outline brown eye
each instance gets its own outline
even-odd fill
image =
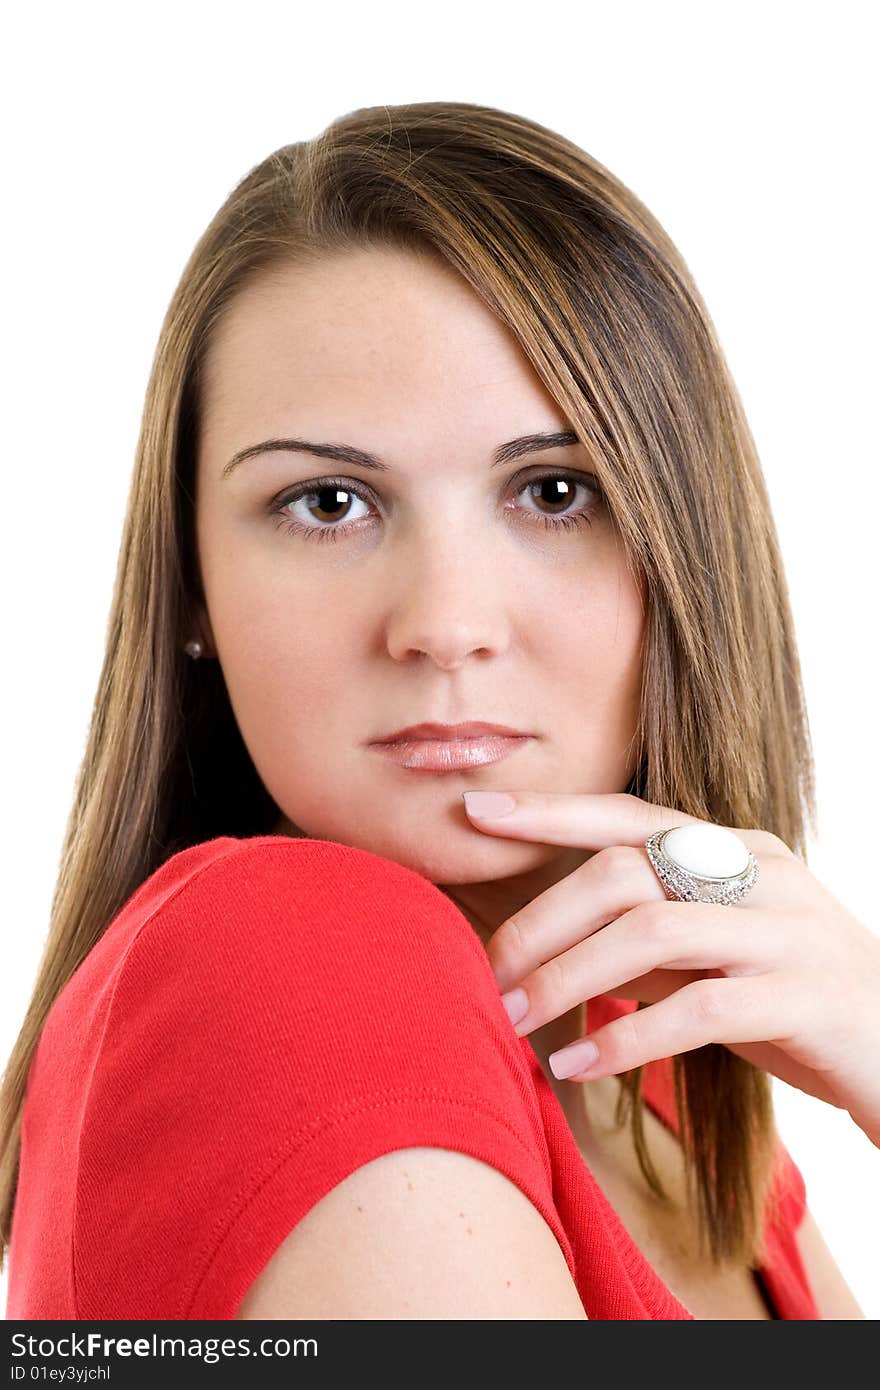
[[[334,485],[322,485],[311,492],[302,494],[296,500],[304,502],[313,520],[330,522],[345,520],[347,510],[350,506],[350,499],[355,495],[348,489]]]
[[[576,487],[564,478],[550,475],[546,477],[529,482],[527,486],[534,500],[552,507],[564,509],[573,503],[576,493]]]
[[[270,511],[278,517],[278,525],[290,533],[309,539],[335,541],[361,529],[361,524],[369,517],[370,499],[368,493],[344,478],[326,478],[302,483],[271,505]],[[512,495],[517,498],[526,492],[537,507],[518,506],[507,509],[528,516],[530,525],[536,523],[550,530],[562,530],[591,524],[603,500],[603,492],[593,476],[558,472],[541,474],[516,485]],[[352,501],[368,508],[366,515],[351,515]],[[568,512],[580,499],[578,510]],[[300,506],[299,514],[293,509]]]
[[[343,479],[330,479],[307,483],[278,501],[273,509],[281,517],[280,524],[292,532],[316,537],[334,539],[345,531],[351,521],[351,500],[364,502],[364,498]],[[302,503],[299,515],[289,510]],[[318,522],[313,526],[308,525],[309,521]],[[363,518],[354,517],[355,522]]]
[[[531,498],[539,504],[535,513],[528,507],[521,509],[534,516],[539,523],[551,529],[591,524],[602,502],[603,494],[597,481],[592,477],[588,480],[575,474],[552,473],[533,478],[521,486],[516,496],[528,491]],[[568,514],[564,513],[584,494],[588,495],[586,504],[582,501],[578,510]]]

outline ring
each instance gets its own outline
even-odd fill
[[[646,851],[668,899],[676,901],[694,901],[711,904],[732,905],[742,900],[754,885],[758,876],[758,861],[739,836],[729,829],[710,822],[699,822],[657,831],[644,843]]]

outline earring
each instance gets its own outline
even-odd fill
[[[203,646],[198,640],[192,639],[185,644],[184,650],[192,658],[197,659],[203,655]]]

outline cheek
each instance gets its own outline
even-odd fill
[[[206,588],[213,632],[232,708],[243,738],[260,775],[266,780],[266,769],[282,762],[293,771],[339,736],[344,721],[353,719],[351,692],[359,687],[353,668],[363,661],[364,630],[350,606],[313,594],[307,584],[280,581],[276,559],[275,573],[260,571],[259,563],[250,567],[240,555],[240,563],[213,574],[214,584]]]
[[[565,621],[548,621],[541,629],[542,650],[555,671],[562,671],[568,689],[580,689],[592,704],[618,701],[626,692],[640,685],[645,618],[639,590],[623,566],[619,571],[587,574],[586,580],[572,585],[560,602],[560,609],[565,615]]]
[[[549,732],[553,738],[547,750],[552,770],[561,786],[570,785],[573,765],[583,773],[576,790],[602,792],[622,790],[631,775],[632,741],[639,724],[645,621],[640,592],[624,566],[620,572],[589,576],[586,584],[572,585],[563,610],[567,615],[565,623],[548,623],[541,629],[540,644],[532,653],[534,665],[543,675],[538,682],[552,702]]]
[[[346,840],[345,815],[340,810],[339,785],[347,785],[356,759],[358,735],[363,739],[364,711],[351,698],[359,683],[351,668],[353,635],[300,605],[267,603],[239,626],[230,620],[223,635],[228,639],[228,656],[217,638],[225,680],[235,719],[258,775],[277,805],[314,836]]]
[[[320,718],[325,728],[333,727],[335,709],[350,706],[354,679],[350,670],[356,658],[357,633],[347,627],[345,617],[331,619],[301,603],[267,604],[248,615],[247,621],[229,620],[217,641],[227,687],[237,716],[263,721],[266,737],[275,731],[280,739],[311,723],[310,736],[316,736],[315,722]]]

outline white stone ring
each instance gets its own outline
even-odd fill
[[[669,900],[729,905],[737,903],[751,890],[758,877],[758,861],[739,836],[729,829],[710,822],[697,822],[655,832],[645,843],[646,852]]]

